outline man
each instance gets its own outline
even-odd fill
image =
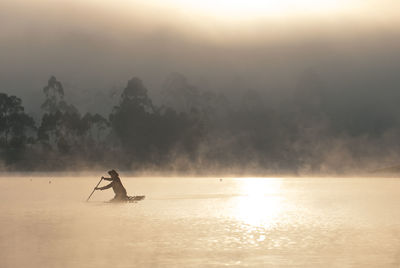
[[[123,185],[122,184],[118,174],[115,170],[111,170],[107,172],[111,177],[112,178],[108,178],[102,177],[102,179],[109,181],[111,181],[111,183],[105,186],[101,187],[96,187],[95,190],[104,190],[108,189],[112,187],[113,190],[115,194],[115,197],[111,200],[109,201],[113,202],[122,201],[128,200],[127,192]]]

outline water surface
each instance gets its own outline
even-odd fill
[[[146,195],[146,200],[133,204],[113,204],[103,202],[113,197],[112,190],[96,192],[89,203],[84,202],[98,181],[97,177],[0,177],[0,267],[213,267],[225,266],[238,267],[400,267],[400,183],[397,179],[377,178],[225,178],[121,178],[130,195]]]

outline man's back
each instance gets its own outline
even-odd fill
[[[119,177],[113,179],[112,184],[111,182],[113,190],[117,197],[118,196],[122,196],[126,197],[127,196],[127,192],[122,183]]]

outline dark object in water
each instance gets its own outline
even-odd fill
[[[137,202],[145,199],[145,198],[144,194],[143,196],[128,196],[128,200],[127,201],[131,203],[132,202]]]
[[[125,199],[112,199],[109,201],[105,203],[122,203],[126,202],[131,203],[135,203],[137,202],[145,199],[145,196],[143,195],[141,196],[127,196],[127,198]]]

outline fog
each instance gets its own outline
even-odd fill
[[[400,5],[395,1],[370,1],[338,3],[347,8],[343,11],[324,14],[307,14],[277,17],[266,17],[243,20],[222,20],[215,16],[199,14],[183,5],[153,1],[114,1],[110,4],[106,1],[6,1],[0,3],[0,87],[3,92],[14,93],[23,98],[31,111],[38,106],[41,88],[50,75],[56,75],[76,95],[84,95],[84,91],[90,91],[91,98],[95,98],[97,92],[123,86],[132,76],[140,77],[150,90],[150,94],[156,94],[167,76],[174,71],[184,74],[197,86],[215,91],[224,91],[228,95],[235,94],[238,90],[257,89],[267,94],[292,90],[303,72],[311,68],[320,74],[328,88],[335,91],[372,92],[379,96],[384,91],[394,91],[399,84],[397,73],[399,62],[398,50],[400,38],[399,21],[396,11]],[[86,109],[84,102],[80,101],[81,109]]]
[[[215,267],[219,266],[250,267],[399,267],[399,185],[397,178],[400,171],[400,2],[396,0],[251,1],[139,0],[1,0],[0,8],[0,267]],[[129,196],[146,195],[139,203],[108,203],[113,191],[95,191],[89,202],[84,202],[102,175],[109,169],[117,169]]]
[[[103,156],[107,150],[130,148],[128,154],[116,153],[126,169],[141,163],[145,169],[160,168],[160,163],[168,162],[169,170],[190,170],[196,173],[198,168],[215,164],[215,171],[222,167],[226,171],[258,173],[258,168],[274,172],[365,172],[400,163],[400,155],[397,143],[400,110],[398,105],[400,80],[398,73],[400,65],[400,24],[397,12],[400,4],[396,1],[336,1],[334,7],[324,9],[315,4],[314,8],[308,3],[303,9],[279,13],[265,12],[250,14],[209,10],[209,6],[196,7],[179,1],[44,1],[7,1],[0,2],[0,91],[21,98],[26,113],[33,117],[37,133],[54,148],[50,153],[36,143],[29,158],[45,162],[58,157],[55,152],[62,147],[57,139],[53,141],[43,120],[47,111],[42,108],[45,101],[43,90],[52,74],[63,84],[65,104],[72,105],[70,111],[98,113],[111,122],[109,134],[97,134],[96,151],[87,144],[91,156],[66,158],[67,167],[73,162],[83,169],[102,166],[104,162],[87,163],[87,159]],[[124,92],[146,88],[148,108],[158,116],[138,118],[149,125],[139,136],[133,129],[140,127],[124,120]],[[68,143],[69,149],[73,143],[78,154],[83,135],[57,130],[55,136]],[[173,108],[178,114],[164,114],[166,107]],[[191,114],[193,109],[201,111],[201,116]],[[159,137],[167,128],[169,135]],[[116,106],[121,107],[119,120]],[[7,151],[3,160],[13,154]],[[154,136],[148,139],[146,130]],[[113,156],[101,160],[111,161]]]

